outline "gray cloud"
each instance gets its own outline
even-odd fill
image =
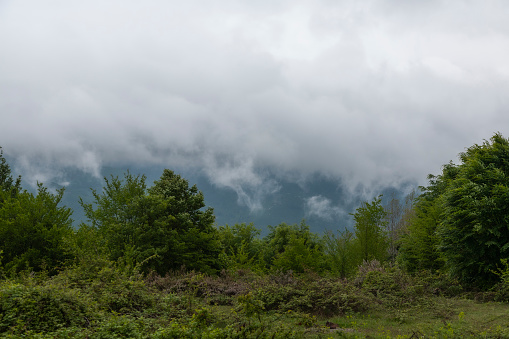
[[[271,2],[223,1],[133,1],[41,2],[26,0],[0,3],[0,143],[8,155],[15,157],[31,176],[49,175],[60,166],[73,166],[99,177],[102,166],[129,162],[203,168],[216,185],[236,190],[240,202],[255,210],[262,208],[263,196],[279,188],[259,170],[269,168],[276,173],[320,173],[341,178],[350,189],[396,185],[412,180],[423,184],[428,173],[434,173],[466,147],[490,137],[497,130],[509,136],[508,96],[509,5],[502,1],[479,2],[461,1],[275,1]],[[46,173],[33,166],[45,163]]]

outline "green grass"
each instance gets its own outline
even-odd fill
[[[509,306],[504,303],[489,302],[485,303],[479,303],[472,300],[437,297],[424,300],[424,304],[406,308],[396,309],[383,309],[362,314],[352,314],[340,317],[333,317],[330,321],[336,323],[342,328],[347,330],[343,335],[348,337],[397,338],[423,337],[428,338],[453,338],[462,337],[485,338],[509,338]]]

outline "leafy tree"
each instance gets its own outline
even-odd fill
[[[443,166],[443,170],[442,174],[437,176],[431,175],[428,176],[429,184],[427,187],[420,187],[421,194],[415,199],[415,204],[413,207],[413,211],[408,220],[408,224],[401,238],[398,256],[398,262],[410,272],[414,272],[420,270],[437,270],[442,268],[444,263],[443,257],[440,251],[438,250],[439,238],[437,234],[437,230],[442,221],[444,211],[442,198],[450,183],[457,176],[457,168],[454,164],[450,163]]]
[[[57,190],[56,194],[52,194],[39,182],[36,195],[26,191],[21,191],[21,177],[13,179],[9,165],[3,156],[3,152],[0,147],[0,252],[2,256],[2,263],[7,271],[13,273],[24,269],[39,270],[46,269],[51,273],[55,273],[57,266],[70,258],[66,240],[72,233],[72,221],[71,217],[72,211],[68,208],[59,206],[64,192],[64,188]]]
[[[132,245],[136,241],[135,237],[141,232],[142,215],[139,212],[143,200],[146,199],[146,177],[143,175],[134,175],[127,171],[122,179],[113,175],[109,178],[104,178],[105,185],[100,193],[92,189],[93,203],[85,203],[81,197],[79,201],[89,222],[91,228],[97,231],[95,234],[91,229],[88,233],[90,236],[94,235],[102,240],[94,240],[109,251],[111,259],[117,260],[125,254],[126,246]],[[79,229],[86,229],[85,225],[81,225]],[[141,257],[135,259],[144,260]]]
[[[59,206],[64,192],[63,187],[54,194],[50,193],[42,184],[38,184],[38,190],[36,196],[26,191],[21,191],[14,196],[9,192],[0,192],[2,197],[0,207],[0,249],[4,252],[2,261],[6,270],[12,272],[16,272],[27,268],[36,271],[46,269],[51,273],[55,273],[59,265],[71,258],[65,239],[73,235],[71,215],[72,211],[68,208]]]
[[[358,254],[354,246],[355,241],[354,237],[354,233],[346,229],[342,232],[340,232],[338,237],[333,232],[328,232],[324,235],[325,253],[326,259],[329,264],[332,273],[341,277],[342,278],[346,278],[352,276],[359,262]]]
[[[382,205],[382,196],[380,195],[374,199],[371,203],[363,202],[353,215],[355,223],[354,230],[358,249],[361,260],[368,261],[375,259],[380,261],[384,261],[388,258],[387,247],[387,235],[385,230],[387,222],[386,219],[386,212]]]
[[[445,191],[442,196],[443,212],[440,225],[437,230],[439,238],[439,249],[443,254],[446,266],[450,273],[464,281],[482,285],[490,285],[499,278],[492,272],[496,271],[501,259],[509,258],[509,140],[497,133],[489,141],[485,141],[482,145],[473,145],[460,155],[461,164],[455,168],[456,176],[448,183]]]
[[[171,171],[166,169],[159,180],[148,190],[151,201],[157,201],[160,210],[149,216],[147,223],[153,222],[153,227],[159,227],[162,232],[169,231],[169,236],[177,234],[173,252],[171,248],[159,263],[159,270],[177,269],[184,265],[188,268],[208,272],[214,272],[220,268],[218,257],[220,250],[220,245],[217,238],[217,231],[213,226],[215,219],[212,208],[203,209],[205,206],[203,193],[199,191],[195,185],[189,187],[188,181]],[[166,243],[165,246],[171,247],[171,243]],[[169,240],[168,235],[163,238]]]
[[[318,236],[310,231],[308,225],[303,221],[299,224],[290,225],[283,223],[275,227],[269,226],[270,233],[264,238],[265,248],[265,261],[268,267],[284,270],[292,270],[299,273],[303,272],[307,269],[318,271],[322,270],[324,266],[323,246]]]
[[[254,227],[252,223],[248,224],[243,223],[231,226],[227,225],[218,227],[218,235],[222,250],[222,256],[226,262],[226,266],[232,268],[240,268],[261,269],[263,268],[262,247],[263,246],[262,241],[258,237],[260,234],[260,230]]]
[[[112,176],[110,180],[105,179],[106,185],[101,194],[93,191],[94,203],[87,204],[80,200],[92,227],[96,228],[110,252],[111,258],[140,266],[147,270],[151,269],[162,275],[169,271],[179,269],[184,265],[187,269],[213,273],[220,268],[218,257],[220,249],[216,231],[213,225],[215,219],[212,208],[202,209],[205,207],[203,194],[194,186],[190,187],[187,180],[169,170],[165,170],[160,178],[147,190],[144,176],[133,176],[129,172],[121,179]]]
[[[443,268],[444,260],[442,255],[438,248],[439,240],[437,232],[438,228],[441,224],[444,213],[443,200],[443,194],[446,192],[451,181],[455,179],[458,169],[456,165],[450,163],[443,166],[441,175],[428,175],[429,186],[420,186],[420,195],[415,198],[415,204],[407,222],[408,224],[401,238],[398,256],[398,262],[410,272],[414,272],[420,270],[437,270]]]

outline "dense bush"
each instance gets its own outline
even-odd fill
[[[15,333],[22,333],[27,331],[46,332],[51,332],[66,327],[88,327],[94,319],[97,310],[79,290],[51,284],[47,285],[34,285],[14,283],[5,281],[0,284],[0,333],[8,332]]]
[[[362,290],[346,280],[341,279],[319,278],[307,281],[301,278],[293,278],[283,275],[280,279],[269,277],[253,292],[256,299],[261,300],[266,310],[291,311],[303,312],[323,316],[339,315],[351,312],[360,312],[365,311],[371,307],[375,300],[371,294],[364,293]]]

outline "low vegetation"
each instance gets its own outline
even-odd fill
[[[262,238],[260,230],[251,224],[215,226],[213,210],[205,206],[202,192],[169,169],[149,188],[144,176],[127,173],[122,177],[106,178],[102,192],[93,191],[93,202],[80,201],[88,221],[73,230],[70,209],[60,205],[64,189],[52,193],[40,183],[36,195],[21,188],[21,178],[14,179],[0,148],[0,337],[65,338],[372,338],[447,338],[464,337],[509,338],[509,211],[509,141],[496,133],[489,141],[469,148],[460,155],[461,164],[446,164],[441,175],[429,176],[429,185],[411,194],[402,202],[395,198],[385,202],[381,196],[362,204],[353,215],[354,229],[315,235],[306,224],[268,226],[268,234]]]
[[[112,262],[99,260],[95,265],[70,267],[51,277],[44,272],[34,273],[22,272],[12,279],[4,279],[0,284],[0,332],[3,337],[62,338],[332,338],[360,338],[471,337],[502,338],[509,337],[507,285],[486,292],[467,290],[457,282],[448,280],[445,276],[423,272],[418,276],[411,276],[395,266],[382,266],[376,262],[366,263],[352,279],[321,276],[312,273],[296,274],[289,272],[261,274],[246,270],[223,271],[214,276],[191,271],[170,272],[164,276],[153,273],[146,276],[129,272]]]

